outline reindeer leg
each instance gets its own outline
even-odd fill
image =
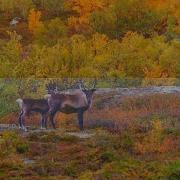
[[[47,129],[47,123],[48,115],[46,114],[44,118],[44,128]]]
[[[44,120],[44,114],[41,114],[41,128],[39,129],[44,129],[44,122],[45,118]]]
[[[50,114],[50,120],[54,129],[56,129],[55,125],[54,116],[56,114],[52,114],[51,116]]]
[[[47,114],[45,113],[46,114],[42,114],[41,125],[41,129],[47,129]]]
[[[49,115],[49,112],[47,113],[42,114],[41,128],[42,129],[47,129],[47,119]]]
[[[52,111],[50,111],[50,121],[54,129],[56,129],[55,124],[54,117],[56,112]]]
[[[79,111],[78,114],[78,118],[79,126],[80,130],[83,130],[83,111]]]
[[[19,129],[22,129],[22,119],[21,121],[22,117],[23,111],[22,109],[19,115],[18,121],[19,125]]]
[[[22,129],[26,132],[27,132],[27,128],[25,126],[25,118],[27,114],[28,113],[23,112],[22,117],[21,115],[21,119]]]

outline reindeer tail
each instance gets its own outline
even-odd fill
[[[44,96],[45,99],[49,99],[51,96],[51,94],[48,94]]]
[[[16,101],[21,109],[22,109],[23,101],[23,100],[19,98],[19,99],[16,100]]]

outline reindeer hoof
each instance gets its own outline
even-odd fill
[[[22,127],[22,129],[25,133],[26,132],[28,131],[26,127]]]

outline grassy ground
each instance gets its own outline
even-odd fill
[[[168,132],[164,132],[159,125],[157,121],[149,132],[145,133],[138,132],[134,133],[130,132],[125,132],[118,134],[112,134],[106,130],[98,129],[90,130],[96,135],[87,139],[81,139],[77,137],[68,135],[65,132],[59,131],[31,133],[25,136],[17,132],[5,132],[1,133],[1,150],[0,175],[1,179],[5,178],[28,179],[73,179],[77,178],[82,180],[87,179],[178,179],[180,171],[180,165],[178,147],[179,143],[178,132],[174,131]]]
[[[179,108],[179,96],[175,95],[154,95],[143,97],[130,97],[124,98],[122,102],[113,106],[99,106],[104,99],[95,98],[94,107],[91,111],[86,113],[85,118],[85,122],[86,132],[94,135],[88,138],[84,139],[69,134],[69,132],[79,133],[74,116],[68,116],[61,114],[56,116],[58,129],[54,131],[32,131],[25,133],[18,131],[6,131],[0,133],[0,179],[80,179],[84,180],[93,179],[158,179],[179,179],[180,173],[180,154],[179,149],[180,145],[179,120],[180,115]],[[12,123],[16,122],[17,117],[17,113],[13,113],[1,118],[1,122]],[[35,124],[37,128],[39,124],[38,116],[33,116],[27,120],[27,124],[32,126]]]

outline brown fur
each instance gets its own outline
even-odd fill
[[[41,122],[41,127],[43,128],[45,125],[46,120],[44,120],[48,117],[46,116],[49,109],[48,102],[46,99],[19,99],[15,101],[19,104],[21,111],[19,117],[19,127],[24,130],[27,131],[26,127],[25,126],[25,117],[29,115],[32,112],[38,112],[40,113],[42,117]]]
[[[95,90],[96,89],[91,89],[93,90],[79,90],[72,94],[62,93],[56,94],[54,93],[50,95],[52,96],[45,96],[48,98],[49,110],[50,118],[51,122],[55,129],[55,124],[53,119],[55,114],[59,111],[68,114],[73,113],[77,113],[80,127],[80,129],[83,129],[83,113],[90,107],[92,99],[92,96]]]

